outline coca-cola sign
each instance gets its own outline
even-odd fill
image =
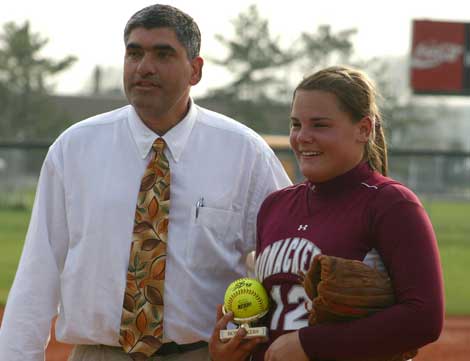
[[[412,58],[411,64],[413,68],[422,69],[428,69],[437,67],[445,63],[453,63],[459,60],[464,53],[464,46],[461,44],[446,42],[439,42],[431,40],[422,42],[416,45]]]
[[[417,20],[413,22],[413,34],[411,58],[410,64],[411,76],[411,85],[414,92],[420,94],[459,94],[470,93],[470,70],[468,62],[470,55],[470,24],[461,23],[423,20]]]

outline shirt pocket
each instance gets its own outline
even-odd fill
[[[188,265],[194,269],[198,269],[215,271],[223,269],[233,269],[237,264],[238,257],[237,244],[239,244],[242,238],[242,218],[240,213],[232,211],[207,207],[199,207],[197,219],[196,216],[196,208],[192,207],[191,218],[188,236],[188,244],[186,250],[186,257]]]

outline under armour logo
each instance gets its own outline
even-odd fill
[[[299,225],[298,230],[301,231],[299,230],[306,231],[308,227],[308,225]]]

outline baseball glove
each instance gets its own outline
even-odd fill
[[[303,286],[312,303],[309,313],[309,325],[337,322],[344,322],[366,317],[395,303],[395,298],[390,279],[387,274],[370,267],[359,261],[324,255],[316,255],[307,273],[303,278]],[[361,359],[360,361],[405,361],[417,355],[417,349],[400,354],[376,358]],[[347,361],[359,360],[351,358]]]

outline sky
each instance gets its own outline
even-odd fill
[[[271,32],[286,44],[293,40],[302,32],[313,32],[320,25],[329,24],[334,32],[354,28],[358,31],[354,37],[355,53],[358,58],[365,59],[376,57],[407,56],[410,51],[412,19],[422,19],[463,22],[470,22],[470,4],[461,0],[397,0],[393,1],[369,0],[332,0],[326,1],[304,0],[277,1],[273,0],[246,0],[224,1],[194,0],[169,0],[162,2],[177,7],[191,15],[199,25],[202,35],[202,48],[201,53],[202,57],[223,58],[224,48],[215,38],[216,33],[230,38],[233,29],[232,20],[252,4],[256,4],[262,17],[269,20]],[[106,68],[116,68],[119,75],[122,66],[124,48],[122,37],[123,28],[129,17],[138,10],[155,2],[138,0],[126,1],[92,0],[71,1],[45,0],[41,1],[23,0],[2,0],[0,15],[0,26],[9,21],[20,23],[29,20],[33,32],[37,32],[50,40],[42,54],[59,60],[67,55],[75,55],[80,59],[67,71],[53,80],[56,93],[71,94],[83,92],[94,67],[100,65]],[[203,80],[193,90],[193,95],[203,94],[208,88],[228,82],[226,71],[206,61]]]

